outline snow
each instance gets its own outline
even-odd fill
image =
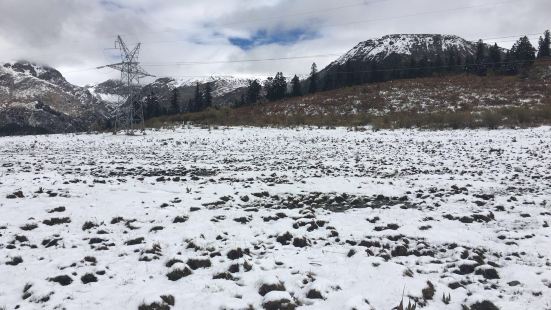
[[[202,78],[188,78],[176,80],[173,87],[194,86],[198,83],[203,84],[209,83],[213,83],[213,90],[212,95],[215,97],[219,97],[238,89],[248,86],[248,79],[235,77],[231,76],[212,76],[214,77]]]
[[[97,85],[92,85],[94,86],[86,86],[86,88],[93,96],[97,97],[102,101],[112,110],[116,109],[120,104],[126,100],[124,96],[119,95],[115,94],[111,94],[99,92],[97,89]]]
[[[99,134],[0,137],[0,308],[43,309],[135,309],[142,303],[161,302],[161,295],[173,295],[176,309],[261,309],[266,302],[286,299],[304,309],[392,309],[403,297],[427,304],[422,309],[459,309],[487,299],[502,309],[546,309],[551,302],[550,236],[551,208],[551,127],[518,130],[415,131],[349,131],[343,128],[329,130],[306,128],[284,129],[233,128],[203,129],[186,127],[148,132],[146,136]],[[175,281],[168,280],[167,272],[194,267],[192,259],[210,260],[211,265],[191,270],[191,274]],[[433,299],[424,301],[421,293],[430,280],[436,291]],[[73,280],[66,286],[47,280],[64,274]],[[263,284],[284,285],[261,296],[258,291]],[[80,278],[87,273],[95,274],[98,281],[84,284]],[[478,271],[494,268],[499,276],[497,280]],[[474,269],[464,274],[457,273],[460,265],[472,265]],[[67,219],[65,223],[49,226],[52,218]],[[441,294],[451,294],[450,305],[444,305]],[[321,293],[322,299],[307,296],[312,289]],[[23,261],[16,265],[7,264],[20,255]],[[461,286],[453,289],[449,286],[457,281]],[[286,232],[292,237],[285,243]]]

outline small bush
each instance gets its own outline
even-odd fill
[[[207,268],[211,267],[211,263],[210,259],[188,259],[187,264],[192,270],[196,270],[200,268]]]
[[[67,275],[61,275],[53,278],[47,279],[51,282],[55,282],[63,286],[65,286],[69,285],[73,282],[72,278]]]
[[[71,219],[68,217],[64,217],[62,218],[54,218],[48,219],[43,221],[44,224],[49,226],[58,225],[64,224],[71,223]]]
[[[174,296],[170,295],[162,295],[160,297],[164,303],[169,304],[167,305],[174,306],[175,304],[175,300]]]
[[[186,222],[189,218],[186,216],[176,216],[174,220],[173,219],[173,223],[182,223]]]
[[[28,223],[30,224],[26,224],[20,227],[20,229],[26,231],[30,231],[35,229],[39,226],[38,225],[33,223]]]
[[[17,257],[13,257],[10,261],[6,262],[6,266],[7,265],[15,266],[21,263],[23,263],[23,258],[22,260],[21,256],[15,256]]]
[[[81,277],[81,280],[83,284],[87,284],[89,283],[96,282],[98,281],[96,276],[94,274],[88,273]]]
[[[84,231],[94,228],[99,226],[98,225],[90,221],[87,221],[83,224],[82,229]]]
[[[170,306],[168,304],[155,302],[154,303],[148,304],[142,303],[140,306],[139,304],[138,310],[170,310]]]
[[[140,237],[138,238],[132,239],[125,242],[125,245],[131,246],[133,245],[137,245],[143,243],[144,240],[146,240],[142,237]]]
[[[268,293],[272,291],[285,291],[286,289],[283,283],[279,282],[280,283],[272,284],[264,284],[260,287],[258,292],[261,296],[265,296]]]
[[[423,299],[428,300],[432,300],[435,294],[435,290],[436,291],[433,284],[429,281],[427,281],[427,285],[428,285],[426,288],[422,289],[422,293]]]
[[[172,281],[177,281],[184,277],[186,277],[192,274],[191,270],[187,267],[183,269],[178,268],[171,271],[172,272],[167,273],[167,278]]]

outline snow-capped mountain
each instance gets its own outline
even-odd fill
[[[73,85],[66,81],[59,71],[47,66],[43,66],[23,61],[11,64],[7,63],[0,67],[0,134],[11,134],[32,132],[51,133],[89,130],[95,127],[103,127],[106,120],[104,103],[83,87]]]
[[[361,42],[349,51],[320,71],[319,75],[323,88],[327,90],[343,87],[347,85],[377,82],[403,78],[414,78],[420,76],[431,67],[448,68],[459,68],[476,55],[476,44],[454,35],[426,34],[393,34]]]
[[[417,61],[424,57],[431,59],[440,54],[444,58],[447,53],[453,50],[461,57],[464,58],[475,53],[476,49],[476,44],[454,35],[424,34],[394,34],[375,39],[371,39],[360,43],[348,52],[336,60],[332,65],[343,65],[350,61],[370,61],[383,62],[390,57],[395,56],[407,57],[408,59],[412,57]]]

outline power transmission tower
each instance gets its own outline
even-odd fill
[[[115,49],[120,49],[121,58],[121,62],[113,64],[97,67],[97,69],[107,68],[111,68],[121,72],[121,82],[126,85],[125,101],[117,107],[114,113],[115,123],[115,133],[118,126],[123,129],[127,129],[127,134],[133,135],[135,124],[139,124],[141,131],[145,133],[143,102],[139,99],[139,93],[135,93],[135,87],[140,84],[140,79],[146,77],[155,77],[146,72],[139,64],[139,51],[142,43],[138,43],[134,48],[130,50],[119,34],[115,43]],[[122,122],[120,119],[122,116]]]

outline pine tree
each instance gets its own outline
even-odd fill
[[[276,96],[275,95],[274,77],[269,77],[264,81],[264,85],[263,86],[265,90],[266,95],[266,99],[270,101],[274,101]]]
[[[265,81],[264,86],[266,90],[266,98],[271,101],[281,100],[286,96],[287,90],[287,83],[285,78],[282,73],[283,72],[278,72],[274,78],[270,77]]]
[[[464,67],[465,72],[470,73],[474,72],[475,66],[475,59],[472,55],[468,55],[465,60],[465,67]]]
[[[444,67],[444,63],[441,54],[439,53],[436,58],[434,65],[434,72],[439,73],[443,72],[445,68]]]
[[[526,36],[519,39],[508,52],[505,59],[505,63],[502,67],[502,71],[507,74],[517,74],[525,68],[533,63],[535,59],[535,55],[536,51]]]
[[[420,77],[425,77],[429,75],[431,70],[430,64],[429,60],[427,56],[424,56],[420,61],[418,66],[419,68],[418,73]]]
[[[241,94],[240,101],[236,103],[236,106],[240,107],[245,106],[246,103],[246,99],[245,94]]]
[[[194,100],[190,98],[188,101],[187,112],[195,112],[195,107]]]
[[[205,88],[203,95],[203,109],[206,109],[212,106],[212,87],[210,82],[207,82]]]
[[[551,55],[551,34],[549,30],[548,30],[544,32],[544,37],[540,37],[539,40],[539,45],[537,58],[540,59],[538,58],[550,57]]]
[[[486,47],[486,46],[481,39],[477,43],[475,58],[475,62],[476,66],[475,70],[476,74],[480,75],[482,76],[487,74]]]
[[[406,70],[406,74],[408,78],[414,78],[418,76],[417,62],[413,56],[411,56],[408,66],[409,67],[404,70]]]
[[[318,72],[316,63],[313,63],[311,67],[311,70],[309,78],[310,81],[309,88],[308,92],[311,94],[317,92],[318,90]]]
[[[247,90],[246,99],[246,103],[249,104],[256,104],[260,96],[260,93],[262,88],[258,81],[256,79],[254,80],[249,80],[249,84]]]
[[[295,75],[292,80],[291,83],[292,85],[291,96],[295,97],[300,96],[302,96],[302,90],[299,77],[296,75]]]
[[[499,69],[501,66],[502,58],[501,51],[496,42],[494,45],[489,48],[489,58],[490,66],[495,70]]]
[[[457,71],[457,61],[458,59],[457,50],[454,48],[448,50],[448,56],[446,61],[447,69],[448,72],[453,72]]]
[[[529,40],[528,37],[524,36],[519,39],[513,46],[511,49],[511,53],[515,60],[520,62],[523,65],[527,64],[531,64],[535,59],[535,53],[536,51]]]
[[[369,71],[371,72],[371,82],[374,83],[382,82],[384,79],[384,72],[377,64],[377,62],[371,62]]]
[[[178,100],[179,98],[178,89],[174,89],[172,92],[171,103],[170,110],[170,114],[176,114],[180,113],[180,109]]]
[[[275,77],[274,80],[274,88],[275,100],[279,100],[284,99],[287,93],[287,82],[285,77],[284,77],[282,72],[278,72]]]
[[[345,69],[344,67],[345,73],[345,85],[348,86],[352,86],[354,83],[353,72],[353,67],[351,62],[350,60],[345,63]]]
[[[160,112],[158,98],[152,93],[151,93],[146,97],[145,101],[144,112],[144,117],[145,119],[149,119],[155,117],[160,116]]]
[[[202,110],[203,108],[203,96],[201,92],[199,83],[197,81],[196,86],[195,93],[193,102],[193,106],[191,110],[191,112],[198,112]]]

